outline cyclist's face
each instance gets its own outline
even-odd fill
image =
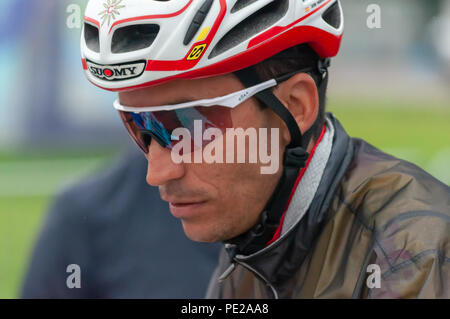
[[[283,150],[288,143],[285,126],[273,112],[268,109],[261,110],[254,98],[229,111],[233,128],[255,128],[257,132],[259,128],[274,128],[279,128],[279,138],[274,145],[278,150],[278,170],[273,174],[261,174],[261,168],[268,165],[260,162],[260,155],[256,156],[258,163],[249,163],[249,139],[246,140],[245,155],[245,163],[237,163],[238,145],[234,146],[234,164],[227,160],[227,134],[222,135],[209,144],[223,145],[223,163],[193,163],[196,155],[203,159],[202,149],[196,149],[192,155],[192,163],[175,164],[170,150],[153,141],[149,146],[147,180],[150,185],[158,186],[162,199],[170,203],[170,210],[173,215],[181,220],[186,234],[192,240],[204,242],[213,242],[226,240],[243,233],[254,225],[276,186],[281,174]],[[238,91],[244,88],[234,75],[224,75],[212,78],[191,80],[178,80],[157,86],[119,94],[121,104],[138,107],[173,104],[182,101],[212,98]],[[270,133],[267,146],[270,153],[272,145]]]

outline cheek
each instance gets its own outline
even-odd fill
[[[264,117],[265,117],[264,113],[258,105],[258,104],[254,99],[250,99],[233,109],[230,113],[232,121],[234,128],[247,128],[252,127],[256,128],[263,127]]]
[[[211,214],[217,215],[218,219],[233,215],[240,215],[239,211],[246,210],[249,202],[254,202],[256,196],[258,201],[262,199],[256,195],[260,192],[258,187],[266,187],[260,184],[262,175],[260,173],[259,165],[255,164],[191,164],[189,168],[190,174],[195,175],[195,183],[197,187],[207,190],[209,197],[212,201],[214,208]]]
[[[201,172],[201,176],[202,182],[209,185],[209,189],[213,190],[214,194],[214,213],[216,220],[229,221],[240,221],[244,224],[248,224],[249,220],[254,221],[263,209],[275,186],[278,176],[272,175],[262,175],[260,172],[260,165],[256,164],[216,164],[209,167]]]

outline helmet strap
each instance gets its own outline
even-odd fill
[[[302,135],[297,123],[291,113],[281,102],[273,93],[270,88],[256,94],[255,96],[261,103],[265,105],[276,113],[286,124],[291,136],[291,141],[288,147],[289,148],[297,146],[301,146],[302,142]],[[242,70],[240,70],[234,73],[244,85],[246,87],[251,87],[260,83],[264,82],[258,74],[253,66]]]

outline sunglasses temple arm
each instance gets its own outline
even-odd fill
[[[277,83],[278,84],[279,84],[289,79],[293,76],[300,73],[305,73],[313,71],[316,68],[312,67],[309,67],[311,68],[307,68],[296,71],[283,75],[280,76],[276,78],[275,79]]]

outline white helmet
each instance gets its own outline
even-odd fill
[[[158,84],[177,78],[193,78],[206,77],[229,73],[251,66],[292,46],[307,43],[323,58],[333,57],[338,53],[343,32],[343,14],[338,0],[162,0],[90,0],[87,6],[81,42],[82,60],[84,69],[88,78],[93,84],[110,91],[125,91]]]

